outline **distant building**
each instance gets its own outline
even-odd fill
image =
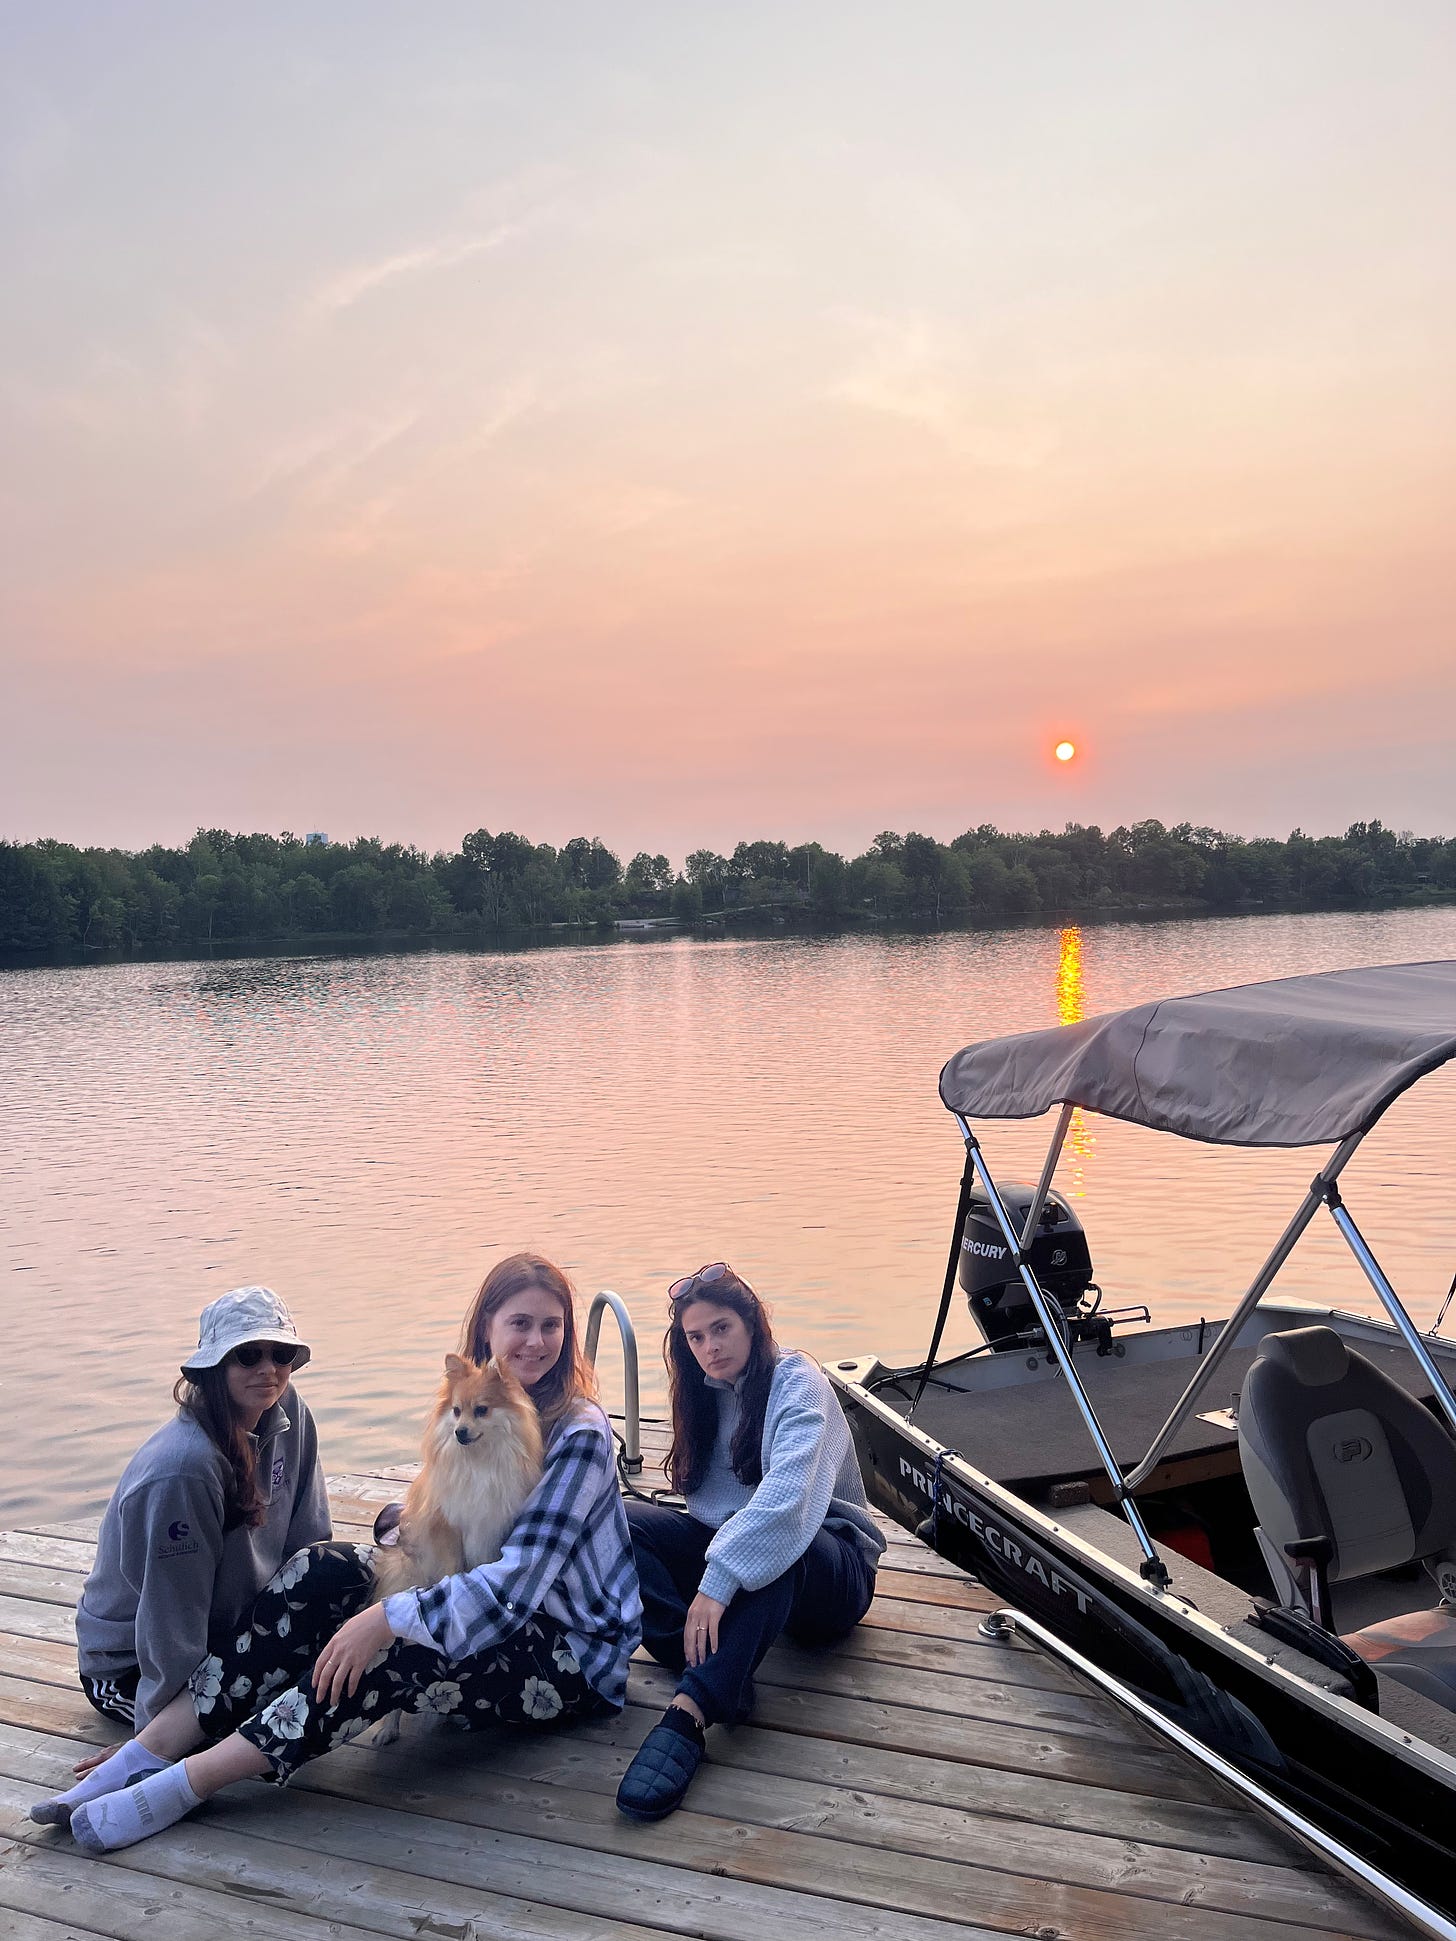
[[[328,846],[329,838],[326,832],[307,832],[304,839],[306,847]]]

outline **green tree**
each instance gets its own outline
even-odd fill
[[[322,881],[310,871],[302,871],[289,882],[285,899],[287,924],[290,929],[301,934],[317,933],[327,928],[331,913],[329,893]]]
[[[685,866],[686,881],[700,891],[704,908],[724,909],[724,893],[729,867],[723,857],[708,849],[698,849],[687,856]]]
[[[968,853],[962,852],[962,859],[967,878],[970,909],[982,918],[1003,913],[1010,905],[1009,872],[998,854],[988,847],[978,847]]]
[[[916,915],[929,916],[939,923],[950,911],[963,909],[969,898],[969,879],[965,863],[960,855],[923,834],[911,833],[905,837],[900,850],[900,863],[907,886],[910,910]]]
[[[843,856],[833,852],[824,852],[814,865],[811,882],[811,897],[814,909],[824,917],[841,916],[848,913],[852,907],[850,873]]]
[[[624,887],[629,895],[637,896],[670,890],[673,880],[673,872],[666,856],[638,852],[629,863],[624,880]]]
[[[74,902],[65,892],[61,867],[42,847],[21,845],[0,840],[0,947],[25,950],[57,948],[73,940]]]
[[[672,914],[680,920],[686,922],[693,922],[702,915],[704,906],[702,889],[698,884],[688,880],[683,876],[678,876],[672,886],[671,904]]]
[[[389,928],[427,934],[445,927],[450,918],[450,902],[442,886],[427,870],[412,873],[399,872],[389,879],[385,892],[384,919]]]
[[[329,887],[330,911],[335,928],[343,931],[370,933],[379,926],[386,895],[386,881],[378,866],[371,861],[350,863],[335,875]]]

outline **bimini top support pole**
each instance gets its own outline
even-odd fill
[[[1344,1205],[1337,1188],[1332,1184],[1325,1198],[1336,1224],[1393,1322],[1410,1349],[1431,1387],[1435,1400],[1452,1428],[1456,1431],[1456,1400],[1396,1293]]]
[[[1154,1469],[1163,1451],[1189,1415],[1196,1399],[1205,1391],[1222,1362],[1234,1346],[1242,1325],[1258,1304],[1365,1135],[1359,1131],[1344,1139],[1312,1182],[1295,1213],[1240,1302],[1205,1355],[1142,1460],[1127,1475],[1128,1488],[1137,1488]]]
[[[1085,1389],[1067,1339],[1064,1317],[1054,1311],[1030,1266],[1026,1249],[974,1140],[969,1145],[970,1160],[989,1201],[1051,1349],[1059,1361],[1064,1376],[1144,1558],[1140,1574],[1159,1589],[1167,1588],[1171,1579],[1153,1543]],[[1037,1193],[1044,1198],[1061,1140],[1055,1140]],[[1069,1111],[1064,1107],[1064,1121],[1069,1120]]]
[[[1074,1107],[1068,1103],[1062,1106],[1032,1202],[1028,1210],[1020,1238],[1021,1251],[1029,1249],[1032,1237],[1036,1230],[1072,1119]]]

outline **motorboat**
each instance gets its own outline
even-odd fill
[[[985,1623],[988,1637],[1035,1639],[1182,1744],[1431,1934],[1456,1934],[1456,1339],[1417,1328],[1345,1202],[1345,1170],[1391,1103],[1456,1055],[1456,961],[1340,970],[1145,1003],[1111,1014],[969,1045],[944,1065],[939,1092],[964,1141],[964,1162],[940,1302],[925,1360],[893,1367],[871,1353],[827,1365],[852,1430],[871,1501],[985,1584],[1007,1607]],[[1146,1310],[1103,1305],[1086,1230],[1054,1179],[1075,1114],[1102,1114],[1182,1138],[1243,1148],[1331,1148],[1244,1294],[1217,1319],[1152,1326]],[[1382,1316],[1275,1297],[1272,1286],[1303,1233],[1321,1216],[1333,1220]],[[1028,1184],[995,1181],[979,1127],[1057,1113],[1041,1176]],[[959,1291],[983,1338],[970,1352],[939,1358],[946,1320]]]

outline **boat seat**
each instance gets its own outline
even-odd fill
[[[1258,1521],[1256,1533],[1280,1603],[1307,1610],[1321,1625],[1333,1630],[1330,1586],[1420,1561],[1431,1570],[1444,1596],[1437,1609],[1381,1621],[1346,1636],[1344,1642],[1381,1672],[1456,1711],[1456,1612],[1444,1599],[1456,1599],[1456,1442],[1430,1411],[1325,1325],[1266,1335],[1241,1389],[1237,1420],[1241,1466]]]

